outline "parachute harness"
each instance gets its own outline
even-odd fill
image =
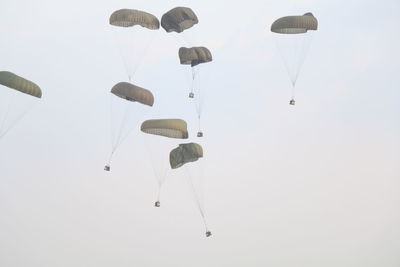
[[[114,127],[112,127],[113,123],[113,109],[112,98],[110,98],[110,122],[111,150],[110,155],[106,166],[110,166],[111,164],[112,159],[116,151],[121,145],[129,136],[129,135],[136,127],[135,125],[130,128],[131,129],[126,130],[128,121],[128,118],[130,113],[131,103],[126,101],[123,117],[119,126],[119,129],[116,134],[117,136],[116,138],[115,133],[113,130]],[[150,110],[149,109],[145,112],[144,117],[148,114]]]
[[[194,96],[194,91],[195,81],[196,75],[196,71],[195,67],[193,67],[191,68],[192,72],[192,76],[191,89],[191,95]]]
[[[0,128],[0,139],[1,139],[13,128],[14,128],[17,123],[29,112],[33,109],[34,105],[34,103],[29,104],[29,106],[24,109],[17,117],[10,121],[9,125],[5,126],[9,117],[10,112],[12,107],[14,106],[15,96],[16,93],[13,92],[11,101],[9,103],[6,108],[5,113],[1,121]]]
[[[162,177],[158,182],[158,186],[157,199],[156,203],[159,203],[160,205],[160,200],[161,190],[163,185],[165,181],[168,176],[169,172],[170,169],[167,167],[169,166],[167,166],[163,174],[162,173]],[[154,168],[153,167],[153,172],[156,173]]]
[[[297,81],[302,67],[305,61],[312,38],[312,33],[306,33],[304,34],[294,34],[297,36],[287,36],[283,35],[278,37],[279,38],[274,40],[278,51],[283,62],[287,73],[290,79],[292,87],[291,90],[291,99],[294,100],[295,96],[295,90]],[[291,41],[293,42],[292,38],[297,38],[301,40],[295,40],[299,44],[295,45],[290,45],[291,50],[287,48],[282,46],[289,45],[285,42]]]
[[[196,92],[196,96],[194,100],[194,104],[197,115],[198,121],[198,134],[202,136],[201,125],[201,117],[203,109],[204,95],[204,91],[200,90],[201,86],[197,83],[197,87],[195,82],[200,83],[199,79],[195,80],[200,76],[200,69],[201,67],[202,66],[198,65],[191,68],[192,70],[192,84],[191,93],[192,93]]]
[[[195,201],[196,204],[201,215],[206,231],[206,233],[211,233],[208,227],[205,214],[203,205],[200,200],[200,197],[198,193],[195,188],[193,181],[193,177],[188,169],[185,164],[183,167],[184,167],[186,173],[189,178],[190,187],[191,187]]]
[[[155,164],[155,159],[152,155],[149,143],[146,137],[144,142],[148,156],[150,159],[151,165],[153,172],[154,175],[157,180],[158,189],[157,190],[157,199],[156,204],[160,205],[161,190],[164,183],[169,174],[170,170],[168,166],[167,165],[161,173],[159,173],[157,172],[156,163]]]
[[[154,41],[155,37],[156,36],[152,36],[149,40],[148,43],[144,48],[142,52],[136,59],[137,61],[134,65],[130,67],[127,60],[124,55],[124,52],[120,44],[123,43],[118,33],[116,32],[115,31],[114,36],[115,42],[119,44],[117,44],[119,54],[123,62],[125,69],[129,82],[132,82],[133,78],[136,73],[138,68],[141,66],[144,59],[147,54],[150,47]]]

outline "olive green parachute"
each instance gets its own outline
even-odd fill
[[[133,9],[121,9],[112,13],[109,19],[109,24],[120,27],[131,27],[137,25],[153,30],[159,29],[160,25],[159,20],[155,16],[151,14],[146,12]]]
[[[318,20],[314,17],[312,13],[307,13],[302,16],[288,16],[277,19],[271,26],[271,31],[276,33],[285,34],[296,34],[305,33],[309,30],[314,30],[314,31],[318,29]]]
[[[158,135],[171,138],[183,139],[187,139],[188,137],[187,123],[183,120],[179,119],[156,119],[152,120],[147,120],[142,123],[141,127],[141,131],[148,134]]]
[[[179,33],[183,32],[185,30],[190,28],[199,22],[197,17],[195,13],[194,13],[192,9],[185,7],[176,7],[164,14],[161,19],[161,25],[165,30],[167,32],[174,32],[172,31]]]
[[[144,104],[144,105],[153,106],[154,102],[154,97],[152,93],[148,90],[137,86],[127,82],[121,82],[117,84],[111,89],[111,93],[126,100],[138,102]]]
[[[0,71],[0,84],[23,93],[26,94],[39,98],[43,97],[42,96],[42,93],[40,87],[34,83],[10,72],[4,71]]]
[[[205,47],[194,47],[190,48],[182,47],[179,49],[179,53],[180,63],[185,65],[189,65],[189,64],[193,67],[199,64],[208,62],[212,61],[212,55],[210,51],[210,50]]]
[[[195,143],[188,143],[186,144],[181,144],[170,152],[170,165],[172,169],[175,169],[180,167],[187,163],[196,161],[200,158],[203,157],[203,150],[201,146],[199,144]]]
[[[295,90],[297,81],[308,51],[312,38],[314,34],[308,31],[317,31],[318,27],[318,22],[312,13],[307,13],[301,16],[286,16],[278,19],[271,24],[271,31],[275,33],[274,37],[278,49],[285,64],[285,67],[292,84],[292,95],[289,105],[295,105]]]

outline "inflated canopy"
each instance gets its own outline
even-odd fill
[[[142,123],[141,127],[141,131],[148,134],[158,135],[168,137],[170,138],[187,139],[188,137],[187,123],[183,120],[179,119],[156,119],[152,120],[147,120]]]
[[[164,14],[161,19],[161,25],[166,31],[167,32],[175,32],[180,33],[198,23],[198,19],[196,15],[193,11],[192,9],[185,7],[176,7]]]
[[[175,169],[180,167],[187,163],[196,161],[200,158],[203,157],[203,150],[201,146],[199,144],[195,143],[188,143],[186,144],[181,144],[170,152],[170,165],[172,169]]]
[[[151,14],[146,12],[133,9],[121,9],[112,13],[109,19],[109,23],[112,25],[122,27],[131,27],[137,25],[153,30],[159,29],[160,25],[158,18]]]
[[[26,94],[39,98],[43,97],[42,96],[42,93],[40,87],[34,83],[17,75],[10,72],[4,71],[0,71],[0,84],[23,93]]]
[[[202,63],[204,63],[212,61],[212,55],[210,51],[205,47],[194,47],[190,48],[182,47],[179,49],[179,53],[180,63],[183,64],[191,65],[192,67]]]
[[[144,105],[153,106],[154,102],[154,97],[152,93],[148,90],[137,86],[127,82],[121,82],[117,84],[111,89],[111,93],[126,100],[138,102],[144,104]]]
[[[316,18],[314,17],[312,13],[307,13],[302,16],[288,16],[277,19],[271,26],[271,31],[276,33],[285,34],[296,34],[305,33],[309,30],[317,30],[318,26],[318,22]]]

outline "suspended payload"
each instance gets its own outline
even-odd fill
[[[161,25],[167,33],[168,32],[175,32],[180,33],[192,27],[199,22],[197,17],[193,10],[187,7],[177,7],[172,9],[163,15],[161,19]]]
[[[13,73],[5,71],[0,71],[0,84],[25,94],[30,95],[34,97],[41,98],[42,96],[42,92],[39,86],[32,82]]]
[[[287,16],[277,19],[271,26],[271,32],[276,33],[275,37],[278,49],[283,59],[287,71],[292,84],[292,97],[290,101],[290,105],[295,105],[295,101],[294,99],[296,83],[310,45],[312,37],[311,31],[317,31],[318,27],[318,22],[312,13],[307,13],[301,16]]]
[[[187,144],[181,144],[170,152],[170,165],[172,169],[175,169],[180,167],[187,163],[197,161],[198,159],[203,157],[203,151],[202,147],[198,144],[194,143],[189,143]]]
[[[136,102],[146,105],[151,106],[153,106],[154,102],[154,97],[152,93],[148,90],[134,85],[130,83],[125,82],[121,82],[117,84],[112,88],[111,93],[119,97],[129,101]]]
[[[32,108],[36,101],[42,97],[42,92],[39,86],[33,82],[8,71],[0,71],[0,84],[8,88],[0,88],[0,139],[8,133],[22,118]]]
[[[137,25],[139,25],[148,29],[153,30],[159,29],[160,25],[158,18],[151,14],[143,11],[132,9],[121,9],[112,13],[109,19],[110,24],[114,26],[123,27],[131,27]]]
[[[212,61],[212,55],[209,49],[205,47],[194,47],[190,48],[182,47],[179,49],[179,53],[180,63],[184,65],[191,65],[191,67],[194,67],[200,64],[205,63]]]
[[[155,119],[153,120],[147,120],[142,123],[141,127],[141,131],[148,134],[157,135],[166,137],[171,138],[183,139],[187,139],[188,137],[187,123],[183,120],[179,119]]]

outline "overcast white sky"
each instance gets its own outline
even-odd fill
[[[44,97],[11,132],[0,141],[0,267],[104,266],[239,267],[247,266],[303,267],[396,267],[400,265],[400,131],[399,50],[400,2],[396,0],[368,1],[355,0],[243,1],[154,1],[1,0],[0,19],[0,70],[12,71],[40,84]],[[115,83],[126,80],[124,68],[115,46],[108,18],[115,9],[132,8],[148,11],[159,17],[174,6],[190,6],[197,14],[201,23],[196,26],[196,38],[212,49],[214,61],[203,68],[207,80],[202,84],[208,91],[204,113],[204,129],[205,197],[208,219],[214,237],[205,239],[203,226],[184,173],[179,171],[170,177],[164,189],[164,206],[159,209],[152,208],[156,185],[147,155],[143,148],[139,131],[134,132],[117,153],[111,174],[102,170],[109,151],[109,91]],[[197,130],[193,107],[188,103],[186,69],[180,66],[177,56],[178,40],[161,29],[149,56],[138,72],[135,82],[155,92],[156,103],[148,117],[180,117],[188,121],[193,136]],[[290,83],[269,29],[271,23],[279,16],[311,12],[319,19],[319,26],[298,81],[297,106],[289,107]]]

